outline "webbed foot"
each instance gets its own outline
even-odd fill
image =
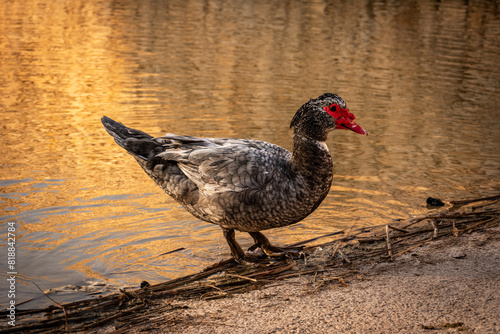
[[[249,253],[245,253],[235,239],[235,233],[234,229],[229,229],[223,228],[223,233],[230,248],[232,256],[234,257],[235,261],[239,263],[250,262],[258,262],[266,257],[299,257],[303,254],[302,252],[303,246],[297,247],[279,247],[273,246],[263,234],[259,232],[248,232],[254,240],[255,244],[250,247],[247,251],[251,252],[259,248],[263,251],[263,255]]]
[[[267,256],[272,257],[280,257],[289,255],[293,256],[294,255],[299,256],[302,250],[303,250],[303,246],[295,247],[281,247],[273,246],[267,238],[262,233],[258,232],[248,232],[254,240],[255,244],[251,246],[248,250],[252,251],[258,248],[260,248]]]

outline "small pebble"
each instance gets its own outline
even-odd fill
[[[444,202],[439,199],[430,197],[428,197],[426,201],[427,204],[431,206],[443,206],[445,205]]]

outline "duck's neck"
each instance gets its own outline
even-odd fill
[[[325,141],[319,141],[303,135],[295,133],[293,137],[293,147],[292,164],[296,170],[310,182],[329,188],[333,177],[332,163],[332,159]]]

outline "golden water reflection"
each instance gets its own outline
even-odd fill
[[[267,232],[273,243],[293,243],[353,226],[374,225],[427,212],[424,201],[428,195],[448,199],[495,195],[500,189],[499,115],[500,89],[500,27],[498,10],[493,3],[480,1],[416,1],[397,4],[371,0],[348,2],[326,1],[233,2],[205,1],[73,1],[65,3],[33,0],[1,2],[0,9],[5,14],[0,21],[0,68],[3,79],[0,83],[0,207],[3,221],[16,220],[19,228],[18,256],[24,297],[36,296],[37,291],[29,282],[35,278],[44,289],[98,279],[117,284],[136,284],[143,280],[158,281],[193,272],[229,255],[219,228],[194,219],[161,191],[104,131],[99,120],[103,114],[157,136],[167,132],[200,136],[254,138],[291,148],[290,118],[302,103],[327,91],[341,94],[370,136],[364,137],[345,132],[333,133],[328,142],[335,160],[335,178],[330,195],[317,211],[298,225]],[[238,235],[244,245],[251,245],[248,236]],[[164,256],[159,255],[183,247],[187,250]]]

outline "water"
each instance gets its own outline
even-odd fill
[[[448,200],[497,195],[500,191],[500,70],[500,19],[497,1],[416,1],[412,2],[360,1],[148,1],[126,2],[90,1],[17,1],[1,2],[0,37],[0,148],[0,187],[1,273],[4,284],[7,271],[7,223],[16,222],[16,302],[34,298],[22,307],[34,307],[49,303],[33,282],[43,290],[69,285],[87,285],[96,280],[117,285],[138,285],[143,279],[153,283],[192,273],[230,255],[219,227],[196,220],[158,188],[127,153],[115,144],[99,123],[102,114],[157,136],[167,132],[199,136],[262,139],[291,149],[290,121],[297,108],[309,99],[328,91],[340,94],[370,136],[364,137],[343,130],[331,133],[328,143],[333,155],[335,176],[330,195],[315,213],[297,225],[269,231],[265,234],[276,244],[292,243],[353,226],[374,225],[429,212],[424,202],[428,195]],[[77,298],[76,294],[55,294],[53,298],[65,301]],[[237,234],[243,247],[252,245],[247,235]],[[9,298],[2,292],[0,300],[4,308]],[[180,248],[185,250],[161,255]]]

